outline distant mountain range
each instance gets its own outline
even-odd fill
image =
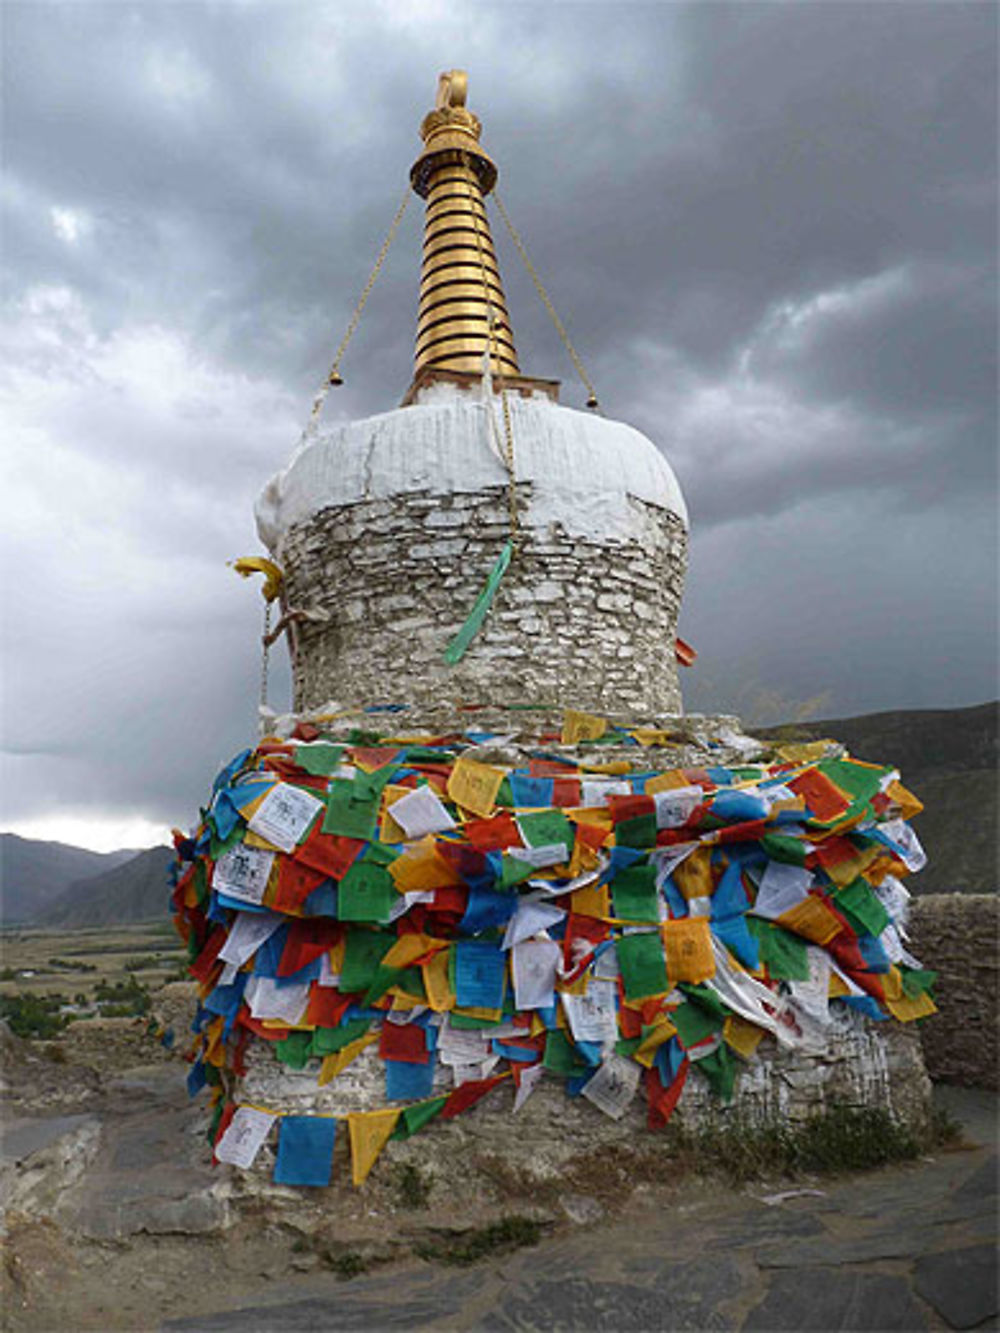
[[[81,926],[144,920],[163,915],[166,910],[166,869],[173,855],[169,847],[99,853],[55,842],[26,839],[8,832],[0,835],[0,918],[4,925],[19,924]]]
[[[809,739],[829,736],[843,742],[854,757],[898,766],[905,784],[924,802],[925,810],[913,823],[930,859],[926,869],[906,881],[913,892],[994,892],[998,890],[997,821],[998,703],[991,703],[965,709],[888,712],[853,718],[801,723],[757,733],[763,736]],[[102,854],[60,844],[0,834],[0,879],[3,923],[70,928],[134,922],[163,917],[167,914],[166,872],[173,854],[167,846]]]

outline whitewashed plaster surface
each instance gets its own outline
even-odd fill
[[[508,475],[496,441],[504,436],[500,400],[494,393],[486,403],[479,393],[441,382],[424,388],[413,405],[364,419],[331,426],[305,439],[288,464],[267,484],[255,508],[261,540],[281,559],[282,539],[289,529],[325,507],[422,491],[443,494],[478,492],[505,484]],[[667,461],[648,438],[627,424],[557,405],[546,394],[507,394],[512,423],[516,480],[531,485],[531,501],[521,517],[527,527],[545,527],[558,522],[566,533],[598,539],[629,539],[635,532],[631,498],[673,513],[687,527],[687,510],[677,481]]]

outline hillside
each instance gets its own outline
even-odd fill
[[[5,924],[27,922],[43,911],[76,881],[105,873],[136,856],[135,850],[120,850],[108,853],[100,853],[60,843],[23,838],[10,832],[0,835],[0,919]]]
[[[998,891],[998,814],[997,810],[998,702],[963,709],[901,711],[797,724],[760,734],[789,735],[804,739],[830,736],[844,743],[855,758],[896,765],[906,786],[925,804],[925,810],[912,823],[930,859],[927,868],[906,880],[915,893]]]
[[[114,868],[74,883],[33,918],[34,924],[56,927],[89,927],[124,924],[166,917],[168,909],[167,869],[175,855],[170,847],[157,846],[141,852]]]

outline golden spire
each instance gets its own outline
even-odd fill
[[[479,146],[481,123],[465,106],[467,79],[465,71],[453,70],[440,75],[436,106],[424,119],[420,127],[425,149],[411,169],[410,178],[414,191],[427,201],[415,365],[416,373],[425,368],[481,373],[486,339],[490,338],[491,371],[507,376],[519,374],[516,351],[484,203],[497,178],[496,166]]]

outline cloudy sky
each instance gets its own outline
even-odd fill
[[[996,6],[986,3],[501,4],[397,0],[326,3],[7,3],[3,4],[4,114],[4,637],[4,828],[100,848],[156,842],[170,823],[190,824],[218,765],[254,736],[261,597],[224,562],[259,549],[250,512],[257,491],[290,452],[403,190],[440,69],[464,65],[505,200],[596,384],[606,412],[646,431],[668,455],[690,502],[694,546],[681,632],[701,653],[685,680],[689,709],[734,709],[753,721],[793,716],[812,702],[822,715],[973,704],[996,696],[995,366]],[[355,417],[396,406],[410,379],[421,220],[415,199],[348,357],[327,417]],[[564,380],[563,402],[583,404],[572,370],[497,221],[493,223],[524,370]]]

